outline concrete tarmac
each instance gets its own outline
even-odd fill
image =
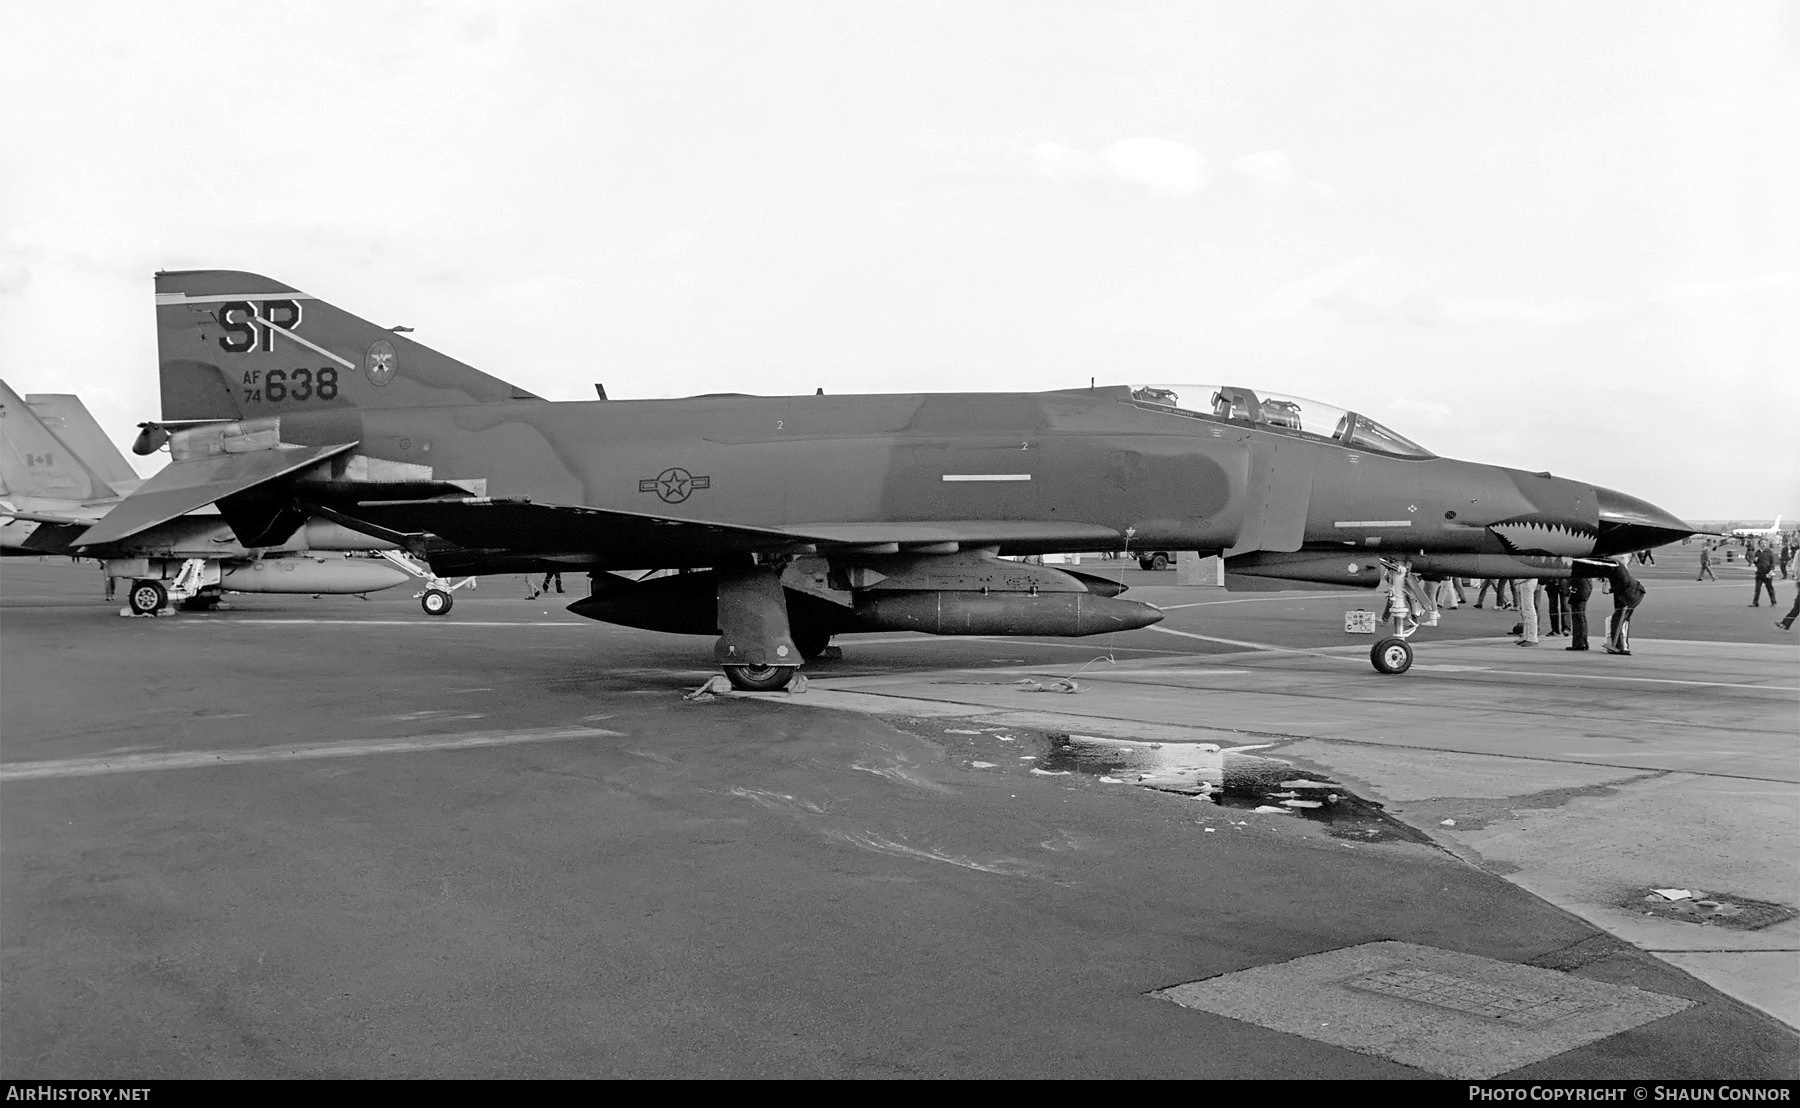
[[[10,1079],[132,1077],[1265,1077],[1796,1078],[1794,929],[1800,651],[1759,612],[1651,575],[1632,659],[1509,645],[1510,613],[1458,611],[1414,639],[1419,661],[1404,677],[1377,676],[1341,616],[1371,594],[1226,594],[1123,568],[1134,595],[1171,609],[1164,625],[1103,641],[851,637],[800,694],[681,699],[712,672],[707,641],[599,626],[526,596],[520,579],[485,580],[442,619],[425,618],[404,590],[358,598],[242,597],[230,611],[127,620],[99,599],[94,567],[9,559],[0,569],[0,1076]],[[1156,741],[1164,749],[1249,748],[1388,808],[1408,834],[1370,834],[1046,766],[1072,735]],[[1689,917],[1642,902],[1647,889],[1682,887],[1717,906]]]

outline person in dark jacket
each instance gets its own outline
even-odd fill
[[[1565,649],[1573,651],[1585,651],[1589,649],[1586,606],[1593,587],[1592,579],[1581,577],[1572,577],[1567,584],[1567,628],[1572,641]]]
[[[1608,577],[1609,587],[1613,597],[1614,610],[1609,620],[1605,651],[1610,654],[1630,656],[1630,619],[1648,590],[1634,578],[1622,562],[1616,562]]]
[[[1753,596],[1752,607],[1759,606],[1762,591],[1766,588],[1772,605],[1777,607],[1778,603],[1773,586],[1772,574],[1775,566],[1775,557],[1769,546],[1765,544],[1759,547],[1754,556],[1755,579],[1753,586]]]
[[[1561,636],[1569,634],[1568,601],[1569,580],[1553,578],[1543,581],[1543,590],[1547,598],[1549,613],[1549,636]]]

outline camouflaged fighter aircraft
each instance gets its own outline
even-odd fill
[[[98,559],[107,578],[127,580],[126,605],[133,614],[149,615],[172,603],[197,609],[217,606],[224,592],[307,594],[361,594],[391,587],[425,572],[398,554],[392,544],[326,521],[310,519],[279,547],[251,551],[239,546],[216,508],[205,508],[139,531],[123,540],[76,549],[74,543],[142,482],[78,397],[67,394],[34,394],[23,398],[0,380],[0,555],[79,555]],[[372,552],[390,560],[344,557],[347,552]]]
[[[1404,576],[1557,577],[1611,568],[1593,559],[1677,540],[1694,528],[1642,500],[1573,480],[1439,457],[1361,414],[1233,387],[1101,387],[1034,393],[796,396],[713,395],[671,400],[549,402],[267,277],[233,271],[159,272],[156,285],[163,421],[145,425],[140,452],[167,444],[175,460],[94,528],[86,542],[116,541],[181,512],[214,502],[244,544],[279,543],[312,514],[412,547],[444,574],[580,568],[592,573],[591,594],[568,607],[584,617],[657,630],[718,636],[714,655],[738,688],[779,689],[838,632],[900,630],[945,634],[1081,636],[1148,626],[1161,611],[1120,597],[1123,586],[1074,571],[1005,560],[1005,554],[1152,549],[1221,553],[1231,579],[1387,587],[1396,630],[1371,651],[1377,670],[1399,673],[1410,664]],[[611,570],[692,570],[634,581]]]

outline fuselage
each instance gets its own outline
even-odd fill
[[[1117,549],[1123,535],[1131,546],[1224,552],[1325,547],[1377,551],[1580,557],[1642,548],[1687,533],[1686,525],[1646,505],[1575,480],[1441,457],[1395,456],[1292,431],[1140,404],[1122,387],[1061,392],[764,397],[724,396],[669,400],[513,403],[289,413],[281,417],[280,440],[305,444],[357,441],[357,453],[426,469],[438,481],[480,482],[486,496],[752,527],[960,520],[1036,522],[1044,534],[1007,543],[1006,553]],[[1670,537],[1634,533],[1626,546],[1604,535],[1608,496],[1643,507],[1643,526],[1666,528]],[[670,548],[662,565],[706,564],[706,556]],[[569,551],[605,566],[606,551]]]

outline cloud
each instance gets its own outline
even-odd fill
[[[1571,301],[1563,302],[1488,301],[1457,301],[1442,305],[1445,322],[1472,325],[1487,323],[1578,323],[1615,309],[1598,302]]]
[[[1414,266],[1376,255],[1365,255],[1300,278],[1275,291],[1253,310],[1257,315],[1269,318],[1290,319],[1311,315],[1424,326],[1510,324],[1570,325],[1632,310],[1624,301],[1583,300],[1537,301],[1517,299],[1458,299],[1425,291]],[[1721,287],[1741,291],[1739,283],[1725,283]]]
[[[1434,426],[1454,423],[1457,411],[1450,405],[1404,394],[1390,396],[1382,408],[1383,419],[1405,420],[1412,423]]]
[[[1667,286],[1651,300],[1658,306],[1683,311],[1702,311],[1719,306],[1739,305],[1749,307],[1782,306],[1792,310],[1800,296],[1800,272],[1774,272],[1743,278]]]
[[[31,279],[31,270],[24,260],[0,251],[0,295],[16,294],[22,291]]]
[[[1101,155],[1101,159],[1111,173],[1122,180],[1134,182],[1152,190],[1182,196],[1196,193],[1207,184],[1202,154],[1190,147],[1165,139],[1144,137],[1125,140],[1114,144]]]
[[[1100,163],[1093,155],[1081,150],[1046,141],[1038,144],[1033,155],[1034,167],[1040,175],[1059,181],[1075,180],[1097,176],[1100,171]]]
[[[1286,152],[1275,150],[1246,154],[1231,161],[1228,168],[1234,172],[1251,178],[1267,186],[1278,189],[1292,188],[1300,180]]]
[[[1374,255],[1365,255],[1300,278],[1277,290],[1254,309],[1255,314],[1269,318],[1288,319],[1313,314],[1434,325],[1444,321],[1445,306],[1420,291],[1402,264]]]
[[[1033,168],[1039,175],[1058,181],[1107,180],[1132,184],[1153,192],[1177,196],[1192,196],[1208,184],[1203,155],[1195,149],[1171,140],[1152,137],[1139,137],[1119,141],[1096,153],[1048,141],[1037,144],[1033,152]]]

